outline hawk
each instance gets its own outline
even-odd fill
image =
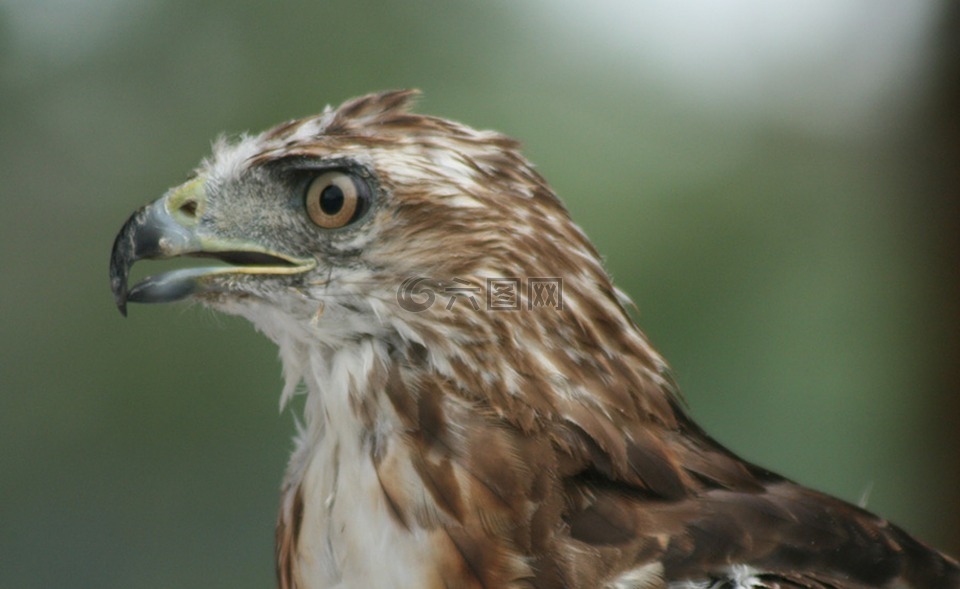
[[[710,437],[685,413],[667,365],[631,318],[628,298],[614,287],[594,247],[512,138],[410,111],[415,91],[394,91],[359,97],[318,115],[286,122],[260,134],[220,141],[187,182],[133,213],[116,237],[109,268],[117,306],[191,299],[249,320],[278,345],[286,382],[280,402],[305,389],[304,421],[284,479],[276,535],[277,576],[280,588],[567,588],[571,589],[870,588],[958,589],[959,564],[866,510],[800,485],[740,458]],[[137,260],[179,257],[216,258],[227,265],[180,268],[127,286],[129,270]]]

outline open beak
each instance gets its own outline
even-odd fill
[[[316,266],[316,260],[299,258],[265,248],[259,244],[242,240],[226,239],[205,235],[199,230],[198,216],[202,213],[203,187],[199,181],[191,181],[160,199],[137,210],[126,222],[115,239],[110,260],[110,282],[115,301],[121,313],[126,316],[126,302],[150,303],[169,302],[183,299],[191,295],[218,290],[218,281],[214,279],[226,275],[250,274],[291,275],[309,271]],[[134,263],[143,259],[167,259],[181,256],[212,257],[234,265],[226,267],[203,267],[179,269],[148,277],[129,289],[127,283],[130,270]]]

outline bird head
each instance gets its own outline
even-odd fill
[[[127,302],[165,302],[189,298],[247,317],[270,336],[279,324],[308,338],[347,338],[394,333],[416,341],[490,339],[498,330],[531,331],[531,337],[551,334],[581,337],[597,329],[611,335],[630,323],[594,249],[543,179],[519,153],[516,142],[495,132],[480,131],[436,117],[409,113],[416,91],[396,91],[360,97],[319,115],[287,122],[260,134],[217,143],[189,180],[132,214],[115,240],[110,266],[111,284],[119,308],[125,315]],[[136,260],[184,257],[216,258],[230,265],[194,267],[153,275],[128,289],[129,270]],[[491,312],[492,284],[505,278],[510,311],[530,310],[543,293],[534,291],[530,279],[552,281],[546,307],[536,314]]]

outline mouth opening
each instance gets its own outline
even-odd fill
[[[298,265],[287,259],[261,252],[243,251],[224,251],[220,252],[199,252],[187,254],[191,257],[202,258],[213,258],[234,266],[260,266],[283,267],[294,267]]]
[[[216,277],[240,276],[244,275],[275,276],[300,274],[314,268],[317,262],[308,259],[300,260],[257,251],[226,250],[222,251],[210,251],[188,252],[158,261],[167,267],[164,271],[146,276],[128,290],[121,288],[118,300],[122,313],[125,309],[125,302],[151,303],[170,302],[183,299],[191,295],[212,292],[230,292],[236,285],[223,285],[216,282]],[[226,265],[197,267],[196,263],[188,264],[194,258],[216,259]],[[169,269],[172,264],[175,269]]]

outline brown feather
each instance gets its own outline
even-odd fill
[[[322,157],[339,151],[370,150],[387,159],[392,150],[415,154],[404,169],[385,165],[376,170],[393,203],[391,214],[382,218],[381,242],[368,254],[370,263],[401,276],[424,273],[442,281],[491,273],[504,276],[563,276],[567,308],[557,313],[476,313],[463,304],[443,313],[433,308],[410,320],[424,345],[399,354],[382,389],[405,432],[390,443],[402,448],[376,465],[382,491],[401,525],[442,529],[438,550],[459,556],[437,557],[440,575],[447,587],[598,587],[632,570],[659,563],[643,583],[651,587],[681,579],[721,579],[733,565],[750,565],[768,587],[881,587],[899,580],[913,587],[960,587],[956,563],[926,548],[895,527],[851,505],[805,489],[737,458],[703,433],[680,408],[666,365],[623,309],[592,245],[573,224],[543,178],[516,152],[517,143],[498,134],[475,131],[451,122],[408,112],[415,93],[403,91],[359,98],[334,111],[322,135],[284,148],[288,154]],[[463,210],[449,199],[467,195],[477,204]],[[287,124],[269,133],[279,138],[296,128]],[[451,372],[438,375],[435,362],[440,356]],[[446,168],[445,161],[458,161],[466,172]],[[532,233],[514,231],[520,223],[532,226]],[[421,484],[423,492],[403,490]]]

